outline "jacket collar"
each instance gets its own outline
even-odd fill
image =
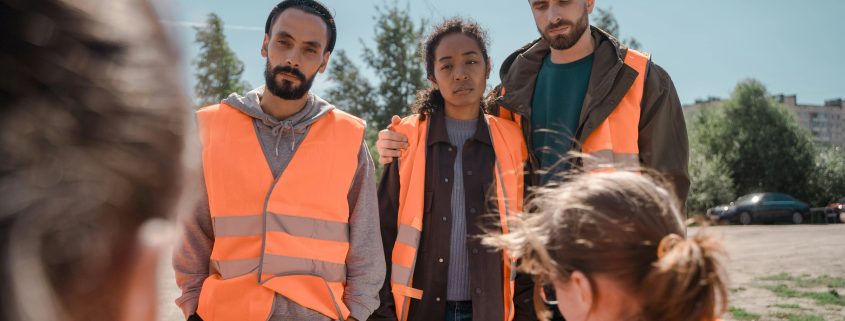
[[[429,120],[428,139],[427,141],[428,147],[437,143],[444,143],[451,144],[446,127],[445,113],[439,110],[427,115]],[[485,112],[480,111],[477,120],[477,124],[475,132],[471,138],[475,140],[486,144],[492,146],[492,143],[485,117]]]
[[[542,37],[537,39],[510,55],[503,64],[500,71],[500,77],[506,93],[496,101],[514,112],[530,117],[532,100],[537,76],[545,58],[551,51],[549,44]],[[624,66],[624,58],[628,48],[621,45],[617,39],[600,29],[591,26],[591,33],[595,43],[594,61],[584,106],[590,106],[590,103],[607,95],[618,73]],[[582,118],[587,113],[582,112]]]

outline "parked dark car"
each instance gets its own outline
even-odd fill
[[[722,205],[712,208],[707,211],[708,216],[715,221],[730,222],[735,222],[744,225],[755,223],[773,222],[782,221],[791,222],[794,224],[801,224],[809,216],[810,210],[808,204],[800,201],[791,196],[781,193],[756,193],[743,196],[728,205]]]

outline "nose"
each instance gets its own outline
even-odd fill
[[[549,8],[547,12],[547,17],[548,21],[552,24],[556,24],[560,22],[561,21],[560,8],[558,8],[558,6],[550,4]]]
[[[300,58],[299,55],[295,50],[291,50],[291,51],[285,58],[285,63],[289,66],[296,68],[300,67],[299,66],[299,62]]]
[[[454,77],[456,81],[464,80],[468,80],[469,78],[469,73],[465,71],[467,70],[465,68],[460,67],[456,68],[455,69]]]

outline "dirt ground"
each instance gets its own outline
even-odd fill
[[[722,226],[703,229],[722,237],[729,254],[728,270],[731,281],[730,305],[734,313],[725,314],[724,320],[770,320],[845,321],[845,224],[830,225],[799,225]],[[831,295],[832,299],[823,304],[801,293],[830,293],[832,290],[843,297]],[[771,290],[779,286],[784,286],[796,293]],[[697,233],[702,229],[691,229],[689,233]],[[819,282],[799,282],[823,279]]]
[[[703,229],[691,228],[690,233],[697,233],[703,230],[721,236],[729,253],[729,273],[731,280],[731,302],[732,312],[723,316],[725,321],[759,320],[816,321],[845,321],[845,224],[831,225],[801,225],[721,226]],[[166,253],[161,262],[159,274],[159,321],[185,320],[173,302],[179,293],[170,264],[170,254]],[[811,295],[819,292],[822,297]],[[834,296],[832,292],[843,296]]]

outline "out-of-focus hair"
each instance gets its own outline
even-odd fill
[[[168,41],[151,4],[144,0],[0,0],[0,171],[0,285],[0,319],[13,321],[34,320],[116,320],[129,266],[134,253],[139,228],[150,219],[170,217],[182,193],[186,161],[186,130],[190,123],[190,111],[178,71],[178,54]]]
[[[727,301],[727,278],[721,261],[725,251],[718,239],[703,232],[687,238],[678,202],[660,180],[649,178],[648,175],[624,171],[573,175],[562,184],[537,190],[526,206],[526,212],[510,223],[510,233],[505,235],[490,235],[484,239],[485,244],[504,249],[520,260],[520,269],[537,277],[539,281],[567,280],[575,270],[589,277],[594,290],[596,286],[591,277],[598,274],[609,276],[618,281],[642,302],[642,312],[638,320],[659,321],[692,321],[713,320],[725,310]],[[593,292],[597,298],[602,292]],[[540,310],[546,309],[535,305]]]

